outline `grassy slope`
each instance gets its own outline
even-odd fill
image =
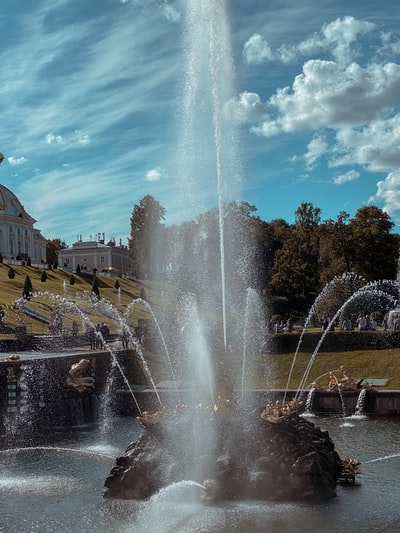
[[[46,282],[41,281],[42,268],[14,266],[16,277],[10,281],[7,274],[9,267],[5,264],[0,264],[0,305],[6,310],[6,323],[13,327],[17,324],[17,314],[12,308],[13,302],[21,297],[23,284],[26,276],[30,277],[34,293],[49,293],[67,297],[72,300],[79,295],[90,294],[92,283],[92,276],[85,274],[74,274],[75,284],[70,286],[70,273],[59,270],[46,270],[47,278]],[[387,350],[366,350],[338,353],[321,352],[317,354],[306,384],[307,388],[312,381],[321,375],[342,365],[347,369],[350,376],[354,378],[388,378],[386,389],[400,389],[400,350],[396,349]],[[164,300],[174,304],[178,292],[172,287],[147,280],[141,281],[133,281],[115,277],[98,276],[100,295],[123,314],[135,298],[139,296],[141,289],[145,288],[147,299],[156,315]],[[285,388],[293,358],[293,354],[260,355],[257,362],[257,368],[252,377],[250,386],[258,388]],[[298,353],[289,388],[298,388],[305,369],[311,357],[311,353]],[[47,326],[41,322],[24,317],[29,332],[39,334],[47,332]],[[141,306],[134,306],[132,319],[151,318]],[[114,286],[117,279],[120,285],[120,296]],[[117,324],[109,323],[112,332],[117,331]],[[321,379],[321,386],[327,386],[328,377]],[[94,317],[92,322],[103,321],[104,317]],[[64,323],[68,325],[68,316],[64,316]],[[155,363],[158,357],[154,354]]]
[[[52,310],[42,305],[38,307],[38,301],[46,301],[46,294],[57,295],[73,300],[85,295],[90,295],[93,277],[87,274],[73,274],[75,281],[74,285],[70,284],[70,273],[59,269],[53,270],[46,270],[47,280],[43,283],[40,278],[44,269],[32,267],[13,266],[16,274],[14,279],[8,279],[9,266],[5,264],[0,264],[0,303],[6,314],[5,323],[13,327],[17,325],[18,317],[13,307],[13,303],[22,297],[22,289],[26,276],[29,275],[32,285],[34,294],[39,295],[29,301],[28,305],[49,317]],[[162,301],[162,296],[168,298],[175,298],[176,291],[170,287],[166,287],[151,281],[134,281],[118,278],[98,275],[97,279],[101,298],[106,300],[121,313],[125,312],[135,298],[139,297],[141,289],[145,289],[147,299],[155,313]],[[24,316],[24,322],[27,326],[27,331],[36,334],[42,334],[47,332],[47,326],[39,321]],[[129,318],[134,320],[151,317],[143,307],[135,305]],[[104,320],[103,316],[93,317],[93,322]],[[120,285],[120,292],[114,287],[117,278]],[[110,322],[112,332],[117,329],[117,325]],[[63,315],[64,324],[68,325],[68,316]]]

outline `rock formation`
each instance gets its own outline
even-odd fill
[[[204,485],[203,498],[207,502],[251,499],[285,501],[324,501],[336,496],[336,485],[340,475],[341,461],[327,432],[322,431],[309,421],[299,416],[294,409],[275,404],[260,411],[247,414],[238,407],[230,409],[178,408],[172,411],[165,409],[153,414],[143,413],[139,419],[145,430],[138,440],[130,444],[124,453],[119,457],[105,482],[104,498],[147,499],[169,484],[183,480],[193,480]],[[209,440],[202,438],[209,436]]]

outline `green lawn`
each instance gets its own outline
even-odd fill
[[[309,387],[312,382],[320,376],[343,365],[351,378],[358,380],[364,378],[380,378],[389,379],[384,389],[400,389],[400,348],[381,350],[368,350],[348,351],[340,353],[324,352],[317,353],[305,386]],[[257,368],[252,377],[253,386],[257,388],[286,388],[288,377],[293,360],[294,354],[275,354],[259,357]],[[299,353],[296,357],[296,361],[292,373],[289,388],[298,389],[312,354],[308,353]],[[322,387],[328,387],[329,375],[320,379]]]

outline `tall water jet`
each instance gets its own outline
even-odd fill
[[[179,142],[178,167],[179,189],[183,192],[181,208],[188,209],[187,213],[190,217],[201,208],[202,212],[211,205],[217,206],[216,224],[211,231],[219,237],[214,242],[213,249],[205,251],[209,258],[217,253],[219,257],[219,281],[213,286],[210,279],[207,284],[207,256],[203,256],[203,260],[199,264],[193,265],[193,277],[206,282],[201,284],[203,292],[210,285],[209,297],[213,293],[214,305],[217,293],[220,301],[224,347],[228,344],[227,320],[227,307],[231,301],[227,291],[232,289],[226,267],[227,262],[225,220],[227,215],[226,202],[238,200],[240,168],[237,146],[237,134],[234,123],[229,114],[229,105],[234,97],[234,73],[226,1],[206,0],[202,2],[195,0],[189,0],[187,8],[184,41],[185,59],[183,67],[184,76],[182,100],[182,107],[178,113],[180,124],[181,138]],[[196,221],[203,230],[198,233],[198,241],[193,243],[201,249],[201,239],[211,232],[206,220],[200,218]]]

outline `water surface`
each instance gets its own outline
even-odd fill
[[[133,418],[122,418],[113,421],[106,434],[96,428],[81,427],[67,432],[55,432],[38,446],[14,447],[9,445],[0,451],[0,532],[81,533],[131,532],[140,533],[238,533],[335,532],[385,532],[398,530],[400,511],[398,504],[400,500],[400,425],[397,419],[370,419],[361,417],[337,418],[310,418],[314,423],[329,432],[341,457],[357,457],[361,462],[361,474],[355,487],[338,487],[336,499],[322,505],[292,503],[244,502],[205,507],[199,500],[201,489],[188,480],[167,488],[147,502],[127,502],[102,500],[103,482],[115,462],[115,458],[142,431]]]

